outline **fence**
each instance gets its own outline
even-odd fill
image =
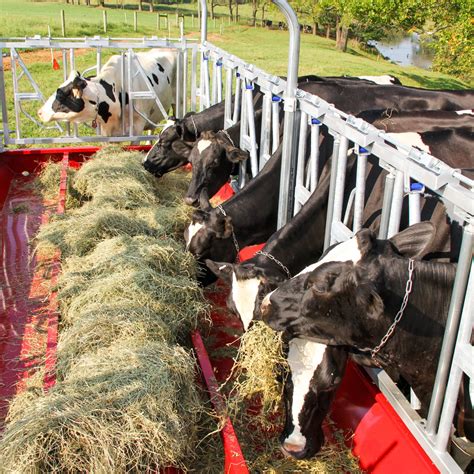
[[[474,276],[472,258],[474,231],[474,182],[427,153],[408,146],[370,125],[343,112],[321,99],[296,89],[299,49],[299,26],[295,15],[285,0],[272,0],[283,12],[289,25],[290,39],[288,80],[283,80],[247,63],[207,42],[207,8],[205,0],[201,0],[201,44],[192,44],[183,39],[172,41],[153,39],[133,40],[71,40],[63,42],[40,38],[17,43],[0,43],[0,48],[9,48],[11,54],[35,88],[35,92],[29,95],[15,90],[15,117],[17,121],[21,110],[20,103],[25,100],[44,100],[36,84],[17,54],[18,47],[61,48],[65,59],[69,49],[71,69],[74,64],[73,50],[79,47],[95,47],[100,55],[101,48],[113,48],[131,53],[137,48],[152,47],[175,47],[180,55],[177,97],[180,117],[188,110],[202,110],[225,99],[225,129],[241,119],[240,147],[249,152],[252,176],[256,175],[279,145],[280,107],[285,111],[278,225],[283,226],[304,204],[317,186],[319,132],[324,125],[334,137],[328,212],[325,234],[325,247],[348,238],[361,228],[365,191],[365,167],[369,153],[377,158],[379,166],[387,171],[379,237],[386,238],[396,233],[400,224],[401,203],[405,193],[409,193],[411,224],[419,220],[419,188],[411,184],[421,183],[443,199],[451,217],[463,225],[463,239],[439,366],[428,417],[424,421],[416,411],[416,399],[410,404],[384,371],[368,371],[413,435],[442,472],[463,472],[448,452],[452,421],[462,373],[474,378],[472,363],[474,352],[470,339],[472,329]],[[0,68],[0,90],[2,106],[4,144],[65,143],[91,140],[114,141],[148,139],[143,136],[102,137],[80,136],[75,133],[52,139],[22,137],[17,124],[16,137],[11,137],[8,126],[3,72]],[[356,186],[345,210],[343,204],[348,147],[350,142],[355,143],[357,170]],[[255,131],[252,91],[257,85],[263,94],[262,133],[258,138]],[[301,140],[310,128],[309,166],[305,166],[306,140]],[[353,214],[351,229],[347,224],[350,210]],[[13,82],[19,79],[13,70]],[[246,181],[241,172],[241,186]],[[100,70],[99,55],[96,69]]]

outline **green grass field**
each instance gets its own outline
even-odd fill
[[[406,85],[437,89],[457,89],[472,86],[454,77],[413,67],[400,67],[353,45],[345,54],[335,49],[334,41],[304,33],[301,38],[299,74],[338,75],[367,75],[394,74]],[[66,20],[66,36],[71,37],[90,37],[103,34],[103,9],[62,3],[19,0],[0,0],[0,14],[3,21],[0,27],[0,37],[7,38],[40,35],[47,35],[49,26],[52,36],[61,37],[60,11],[64,8]],[[270,73],[277,75],[286,75],[288,62],[288,32],[248,26],[247,21],[231,24],[226,17],[208,21],[208,37],[209,41]],[[108,28],[107,37],[139,37],[155,35],[161,37],[176,37],[180,34],[176,24],[176,6],[160,6],[159,13],[169,13],[170,29],[166,28],[163,20],[161,30],[157,30],[157,12],[138,12],[138,29],[133,31],[133,4],[124,9],[107,8]],[[63,70],[52,70],[49,50],[43,50],[43,54],[34,57],[30,54],[29,69],[45,96],[51,94],[63,80]],[[200,39],[196,14],[193,27],[190,15],[196,4],[180,5],[180,11],[188,14],[185,18],[185,34],[187,38]],[[22,133],[26,136],[55,136],[58,132],[41,129],[26,119],[22,123]],[[14,129],[11,73],[6,66],[5,76],[10,128]],[[81,71],[95,63],[95,52],[80,53],[76,59],[76,69]],[[40,103],[25,104],[25,109],[34,116]],[[250,14],[249,6],[241,6],[238,11],[243,17]],[[277,13],[270,13],[267,17],[277,20],[283,18]],[[218,7],[217,13],[227,14],[227,7]],[[113,51],[104,51],[103,62],[110,55]],[[25,84],[24,92],[31,89]],[[56,51],[56,58],[60,59],[60,53]]]

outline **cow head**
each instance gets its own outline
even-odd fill
[[[199,198],[202,191],[206,190],[209,196],[213,196],[227,181],[235,164],[248,158],[249,154],[232,145],[227,137],[222,133],[208,132],[201,133],[200,139],[195,144],[189,156],[189,160],[192,165],[192,177],[185,200],[187,204],[194,206],[198,204]]]
[[[190,113],[183,119],[176,119],[163,129],[157,141],[149,151],[146,156],[143,165],[145,169],[157,177],[161,177],[165,173],[172,171],[188,163],[188,159],[196,138],[195,133],[188,128],[188,117],[192,114]]]
[[[48,99],[42,107],[38,110],[38,114],[41,120],[46,123],[53,121],[65,121],[75,123],[91,122],[97,119],[106,126],[106,135],[113,134],[113,130],[119,125],[121,112],[119,102],[116,98],[113,91],[113,85],[109,84],[102,80],[98,82],[82,77],[78,71],[73,71],[68,78]]]
[[[231,261],[235,260],[237,253],[232,237],[232,220],[230,216],[225,216],[217,209],[209,209],[205,210],[198,210],[193,213],[190,224],[185,230],[184,235],[187,249],[196,257],[201,271],[198,279],[203,284],[210,283],[217,278],[209,278],[209,272],[204,263],[205,259],[209,258],[215,260]]]
[[[216,276],[221,278],[232,286],[227,302],[228,307],[236,314],[240,317],[245,330],[247,330],[252,320],[260,318],[260,305],[264,296],[274,289],[287,278],[282,269],[270,261],[265,265],[260,265],[250,260],[239,264],[236,264],[206,260],[206,265]]]
[[[370,347],[371,342],[365,337],[377,338],[380,332],[381,338],[387,329],[383,300],[380,294],[383,285],[384,259],[393,257],[397,254],[412,257],[419,257],[429,252],[434,236],[434,226],[429,222],[423,222],[410,227],[387,241],[378,241],[372,231],[368,229],[361,230],[352,238],[335,246],[316,263],[312,265],[265,297],[261,307],[263,319],[274,329],[288,331],[292,337],[308,337],[327,344],[351,346],[361,348]]]

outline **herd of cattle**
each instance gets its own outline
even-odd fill
[[[284,332],[288,345],[288,359],[291,372],[285,387],[286,423],[281,439],[283,452],[297,458],[308,458],[318,452],[324,441],[322,424],[343,375],[348,356],[366,365],[384,368],[394,380],[405,380],[421,400],[421,414],[426,415],[433,386],[456,268],[462,229],[460,225],[450,220],[442,202],[427,190],[423,195],[421,205],[421,223],[408,227],[407,197],[404,201],[400,233],[387,240],[377,240],[386,172],[370,156],[366,174],[366,191],[362,230],[349,240],[324,250],[325,223],[327,214],[333,138],[325,126],[321,127],[317,188],[297,215],[277,231],[278,202],[282,147],[278,148],[258,175],[226,202],[213,208],[209,200],[248,157],[248,153],[239,149],[240,122],[223,132],[224,106],[222,101],[200,113],[190,113],[166,128],[145,158],[144,167],[157,177],[188,163],[192,163],[192,178],[185,201],[196,208],[185,234],[187,248],[196,258],[200,265],[199,279],[204,286],[222,277],[230,286],[228,305],[241,319],[245,330],[256,319],[262,319],[273,329]],[[403,86],[395,78],[385,77],[381,86],[375,78],[322,77],[307,76],[299,78],[299,89],[322,98],[344,112],[360,117],[407,143],[429,152],[449,165],[470,176],[474,169],[474,91],[429,90]],[[70,78],[49,101],[49,107],[66,117],[81,113],[92,104],[90,116],[99,114],[104,98],[110,114],[121,89],[117,80],[105,79],[103,73],[100,79]],[[458,427],[458,434],[474,440],[471,392],[466,390],[462,404],[464,425]],[[239,262],[239,250],[246,246],[265,242],[263,249],[246,262]],[[355,185],[355,160],[348,160],[345,202]],[[257,133],[261,124],[262,95],[256,87],[254,94],[255,121]],[[172,62],[155,72],[160,85],[173,75],[167,68]],[[384,338],[398,311],[403,317],[389,338]],[[406,293],[407,281],[413,286],[410,293]]]

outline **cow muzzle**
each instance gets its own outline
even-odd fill
[[[196,207],[197,209],[199,201],[194,197],[186,196],[184,199],[185,203],[190,206]]]

